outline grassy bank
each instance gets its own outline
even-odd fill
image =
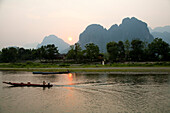
[[[0,63],[0,68],[64,68],[62,67],[67,68],[83,68],[104,67],[170,67],[170,62],[134,62],[118,63],[114,63],[103,65],[95,63],[91,64],[68,64],[62,63],[58,64],[44,63],[27,62],[26,62],[24,63]]]
[[[25,63],[0,63],[0,70],[9,71],[9,70],[14,71],[42,71],[51,72],[62,71],[66,71],[68,70],[74,72],[170,72],[170,62],[135,62],[119,63],[107,64],[103,66],[104,65],[98,64],[61,64],[57,64],[41,63],[27,62]]]
[[[137,68],[131,69],[125,69],[121,67],[118,68],[120,69],[110,69],[110,68],[108,69],[104,68],[106,69],[101,69],[95,68],[97,69],[83,68],[85,69],[73,68],[63,69],[61,68],[57,69],[53,69],[47,68],[49,69],[41,68],[37,68],[39,69],[33,68],[29,69],[31,68],[0,68],[1,71],[27,71],[31,72],[35,71],[50,72],[66,71],[69,69],[69,71],[74,73],[75,72],[151,72],[160,73],[165,72],[169,74],[170,74],[170,68],[166,68],[164,69],[162,68],[158,69],[160,68],[146,69],[147,68],[143,69],[144,68],[138,69],[139,68],[135,69]]]

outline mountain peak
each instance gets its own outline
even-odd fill
[[[170,34],[170,25],[166,25],[168,26],[158,27],[157,27],[153,29],[151,29],[151,32],[161,32],[161,33],[165,32],[169,32]]]
[[[87,27],[84,32],[80,34],[79,39],[79,43],[80,43],[82,48],[88,43],[93,43],[99,46],[100,51],[102,52],[106,52],[106,45],[108,42],[115,41],[124,41],[128,39],[130,41],[134,39],[139,39],[143,41],[147,41],[150,42],[153,40],[153,36],[150,33],[147,27],[147,24],[144,22],[134,17],[131,18],[127,17],[122,20],[122,24],[121,24],[118,26],[117,24],[113,25],[107,30],[102,26],[98,24],[92,24]]]
[[[134,17],[131,18],[127,17],[128,18],[124,18],[122,21],[122,24],[126,25],[127,24],[144,24],[142,25],[146,26],[148,25],[144,22]]]
[[[118,28],[118,25],[116,24],[113,25],[107,30],[110,31],[114,30]]]
[[[103,26],[102,26],[99,24],[92,24],[88,26],[87,25],[86,31],[97,30],[103,30],[104,29]]]
[[[45,36],[42,42],[42,43],[37,45],[37,48],[41,48],[39,47],[44,46],[51,44],[53,44],[57,47],[58,47],[59,52],[61,52],[66,49],[70,46],[69,44],[65,42],[61,39],[54,35],[48,35],[50,36]]]
[[[122,21],[122,24],[128,23],[130,20],[130,18],[128,16],[126,19],[125,17]]]
[[[48,35],[50,36],[45,36],[43,41],[47,39],[49,40],[49,39],[53,40],[54,39],[61,39],[54,35]]]

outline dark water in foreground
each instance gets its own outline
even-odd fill
[[[92,113],[90,112],[96,113],[100,112],[100,113],[135,112],[135,113],[140,112],[162,113],[166,113],[170,112],[170,75],[121,75],[99,74],[72,74],[56,75],[58,74],[50,75],[34,75],[30,72],[18,72],[4,71],[0,71],[0,113]],[[2,81],[21,82],[26,82],[30,81],[33,83],[42,83],[43,79],[44,80],[56,85],[51,88],[29,87],[9,87],[9,85],[3,84],[2,85]]]

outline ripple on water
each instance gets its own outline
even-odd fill
[[[20,81],[25,82],[30,81],[34,83],[41,83],[44,79],[55,85],[49,89],[27,87],[8,87],[0,82],[0,91],[3,93],[0,93],[0,112],[5,113],[13,112],[16,113],[22,112],[41,113],[49,112],[53,113],[60,112],[68,112],[72,113],[79,112],[106,112],[110,113],[115,112],[159,112],[161,113],[170,111],[170,103],[169,99],[170,97],[169,93],[170,83],[169,75],[158,76],[146,75],[137,76],[123,75],[95,75],[84,75],[86,74],[68,76],[67,74],[61,75],[37,75],[35,76],[31,73],[24,72],[14,73],[0,73],[0,81]]]

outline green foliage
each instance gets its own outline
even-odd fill
[[[117,42],[119,43],[113,42],[109,42],[107,45],[107,51],[109,55],[109,60],[112,61],[170,61],[170,48],[169,44],[165,42],[161,39],[156,38],[149,44],[140,40],[132,40],[131,44],[127,39],[124,43],[121,41]]]
[[[35,53],[36,55],[34,48],[33,50],[29,49],[19,48],[18,48],[17,52],[18,50],[18,56],[17,54],[18,60],[18,61],[31,60],[35,59],[36,57]]]
[[[86,50],[81,50],[80,44],[76,43],[75,45],[70,46],[70,49],[67,54],[66,57],[69,62],[80,63],[89,63],[89,61],[93,62],[98,61],[105,59],[106,62],[110,61],[114,62],[135,61],[170,61],[170,45],[162,40],[163,39],[156,38],[149,44],[140,40],[132,40],[132,43],[127,40],[123,43],[122,41],[116,42],[109,42],[106,47],[107,49],[107,53],[101,54],[99,54],[99,47],[93,43],[86,44],[85,49]],[[41,48],[35,49],[13,48],[15,47],[3,48],[0,52],[0,62],[3,63],[27,62],[25,64],[14,64],[19,67],[24,67],[28,65],[34,65],[30,63],[25,61],[33,61],[39,59],[40,61],[47,62],[48,64],[49,61],[53,63],[55,59],[55,61],[58,59],[65,58],[65,56],[59,56],[58,48],[53,45],[49,45],[45,46],[41,46]],[[66,59],[62,60],[60,61],[66,61],[64,60]]]
[[[69,67],[71,65],[63,63],[58,66],[60,67]]]
[[[107,45],[107,51],[109,54],[109,59],[112,61],[116,61],[116,60],[118,56],[118,44],[117,43],[113,41],[114,42],[109,42]]]
[[[81,60],[82,60],[83,56],[83,53],[79,43],[75,43],[75,45],[70,46],[70,50],[68,52],[66,57],[68,58],[66,59],[73,59],[77,62]]]
[[[124,45],[122,41],[120,41],[117,43],[113,41],[113,42],[108,43],[107,46],[107,50],[109,54],[109,59],[112,61],[124,61],[125,57],[125,49]]]
[[[128,61],[130,60],[130,44],[129,40],[126,40],[124,43],[125,55],[125,60]]]
[[[144,54],[144,49],[143,51],[144,47],[144,43],[140,40],[132,40],[131,45],[131,49],[130,54],[132,62],[133,61],[142,61],[142,58]]]
[[[2,49],[1,58],[2,62],[16,62],[17,60],[17,48],[11,47],[9,48],[4,48]]]
[[[75,53],[73,44],[72,46],[71,44],[70,49],[67,54],[67,59],[74,59],[75,57]]]
[[[41,46],[41,48],[38,48],[37,51],[37,55],[40,61],[45,58],[45,53],[46,55],[45,48],[44,46]]]
[[[53,60],[56,59],[59,54],[58,49],[59,48],[54,46],[56,45],[53,44],[52,45],[42,46],[40,46],[42,47],[37,49],[37,54],[41,62],[42,59],[51,60],[53,64]]]
[[[30,50],[32,49],[16,48],[12,47],[8,48],[3,48],[1,53],[0,56],[0,62],[7,62],[5,63],[12,62],[20,62],[39,59],[41,60],[42,59],[51,60],[53,63],[54,58],[55,60],[58,54],[59,54],[58,51],[57,47],[56,47],[53,45],[48,45],[46,46],[41,46],[43,47],[36,49],[34,49]]]
[[[53,63],[54,58],[55,60],[58,54],[58,50],[57,47],[55,47],[54,43],[53,45],[49,45],[45,46],[46,54],[46,58],[50,60],[52,60]]]
[[[148,45],[149,49],[149,52],[152,59],[153,57],[153,60],[158,60],[164,61],[168,60],[166,61],[170,60],[170,48],[168,44],[168,43],[165,42],[161,39],[157,38],[155,39],[154,40],[154,41]]]
[[[76,62],[81,60],[83,56],[82,51],[82,50],[79,43],[75,43],[75,51],[74,49],[75,53],[75,58]]]
[[[118,47],[118,60],[120,61],[124,61],[125,59],[125,50],[124,43],[121,41],[119,41],[117,45]]]
[[[91,60],[89,61],[92,61],[98,58],[99,52],[99,47],[93,43],[90,43],[85,45],[86,51],[85,49],[86,58],[89,59]]]

